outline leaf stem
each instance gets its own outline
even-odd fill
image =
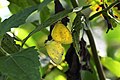
[[[93,37],[93,36],[90,30],[85,30],[89,40],[92,52],[94,61],[97,69],[100,80],[106,80],[103,70],[99,57],[97,53],[97,51]]]
[[[98,16],[102,13],[105,12],[114,6],[120,3],[120,0],[117,0],[115,1],[110,5],[106,8],[101,11],[98,12],[89,17],[89,20],[91,20]]]
[[[106,79],[104,74],[103,70],[99,57],[97,53],[97,51],[93,37],[93,36],[89,28],[86,30],[85,30],[90,42],[92,52],[94,60],[98,73],[100,80],[105,80]],[[77,7],[78,6],[75,0],[71,0],[71,2],[73,6],[73,7]],[[110,7],[109,5],[108,9],[104,9],[106,10],[110,9],[112,5],[113,5],[117,3],[112,4]],[[99,11],[99,13],[97,15],[101,13]]]
[[[31,36],[35,33],[37,32],[35,28],[33,31],[29,33],[27,37],[22,41],[22,43],[21,47],[23,47],[23,46],[30,36]]]

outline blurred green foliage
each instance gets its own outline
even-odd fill
[[[66,72],[68,68],[67,62],[63,61],[64,65],[65,64],[64,66],[58,65],[51,64],[51,63],[46,51],[44,42],[47,40],[50,30],[49,26],[55,22],[63,18],[63,17],[68,15],[70,22],[68,25],[68,28],[71,29],[72,22],[73,22],[76,15],[72,11],[72,4],[70,0],[60,0],[60,1],[66,10],[62,12],[55,15],[54,12],[54,4],[53,0],[8,0],[10,3],[8,7],[10,11],[13,15],[11,16],[7,19],[1,22],[1,16],[0,19],[0,42],[1,40],[0,47],[0,80],[43,80],[41,79],[48,80],[66,80],[65,70]],[[120,25],[118,22],[116,27],[112,30],[110,30],[106,35],[106,28],[105,28],[107,25],[105,20],[104,20],[102,15],[99,16],[90,21],[92,31],[93,29],[93,35],[94,33],[94,28],[98,26],[98,29],[102,30],[102,35],[104,38],[102,41],[106,42],[107,50],[105,51],[107,55],[103,57],[104,56],[101,56],[101,60],[102,64],[105,68],[104,71],[108,79],[109,78],[114,79],[114,80],[120,77],[120,69],[119,71],[120,63]],[[87,5],[91,5],[90,7],[82,11],[85,14],[89,14],[85,17],[89,18],[92,14],[96,13],[101,10],[100,8],[97,12],[96,10],[102,2],[99,0],[78,0],[79,7]],[[99,80],[98,76],[93,59],[92,57],[90,62],[93,73],[91,73],[87,71],[83,71],[81,72],[83,80]],[[120,10],[116,7],[112,8],[114,14],[119,17],[117,19],[118,21],[120,16],[119,14]],[[29,36],[31,37],[25,42],[25,43],[23,47],[21,47],[23,41],[33,30],[35,30],[34,34]],[[110,4],[114,2],[113,0],[104,0],[104,3]],[[11,37],[2,37],[5,36],[6,32],[9,32],[9,34],[12,34]],[[70,45],[64,45],[66,52],[69,46]],[[101,37],[97,36],[98,40],[99,39]],[[101,43],[97,44],[95,45],[101,45]],[[3,77],[7,77],[8,78],[3,79]],[[35,48],[31,47],[35,45]],[[98,33],[96,35],[100,33],[98,31]],[[39,60],[43,60],[43,62],[41,61]],[[112,74],[112,76],[110,75],[108,74]],[[87,42],[87,37],[86,40]],[[10,54],[13,53],[15,54]]]

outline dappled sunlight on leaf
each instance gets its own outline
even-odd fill
[[[66,78],[64,76],[60,75],[59,75],[54,79],[57,80],[66,80]]]
[[[51,80],[49,79],[56,80],[66,80],[64,72],[63,74],[62,71],[59,70],[55,68],[56,69],[53,69],[50,73],[46,75],[45,80]]]
[[[104,67],[105,67],[118,77],[120,77],[120,71],[119,66],[120,68],[120,62],[117,61],[112,59],[113,58],[107,57],[103,57],[101,60]]]

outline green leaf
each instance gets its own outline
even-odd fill
[[[7,34],[5,34],[1,42],[1,46],[4,50],[10,54],[13,53],[18,52],[20,49],[20,45],[17,45],[14,40],[14,38]]]
[[[50,15],[49,8],[47,6],[43,7],[43,8],[40,12],[41,23],[42,23],[50,17]]]
[[[3,56],[5,56],[5,54],[1,48],[0,49],[0,57]]]
[[[114,54],[115,61],[116,60],[120,62],[120,48],[118,48]]]
[[[22,7],[20,7],[14,3],[10,3],[10,5],[8,7],[10,11],[12,14],[16,14],[18,12],[22,10]]]
[[[101,59],[101,61],[104,67],[105,67],[114,74],[118,77],[120,77],[120,71],[119,66],[120,68],[120,62],[117,61],[112,59],[113,58],[107,57],[105,57]]]
[[[26,23],[22,25],[21,25],[17,28],[16,28],[13,30],[11,30],[14,35],[15,35],[18,40],[16,40],[16,44],[17,44],[21,45],[22,41],[31,31],[35,29],[35,26],[30,23]],[[32,46],[36,46],[37,45],[36,42],[33,37],[30,37],[27,41],[23,47],[24,48],[26,48]],[[17,35],[16,33],[17,31]],[[24,35],[23,36],[23,34],[24,34]]]
[[[50,73],[45,76],[45,80],[51,80],[49,79],[54,80],[66,80],[65,74],[61,71],[56,68],[54,69],[50,72]]]
[[[10,28],[17,27],[22,24],[24,24],[26,19],[31,13],[37,9],[37,6],[35,6],[25,9],[22,11],[14,15],[13,15],[9,18],[3,21],[0,25],[0,36],[3,36],[6,32],[10,30]]]
[[[114,28],[115,29],[111,31],[107,34],[105,34],[106,39],[109,44],[107,45],[109,45],[113,44],[111,45],[119,44],[120,42],[120,36],[119,38],[120,32],[120,25],[116,25],[118,26]]]
[[[45,0],[39,5],[38,10],[41,11],[43,7],[44,7],[49,3],[54,0]]]
[[[35,32],[37,32],[42,29],[51,25],[59,20],[60,20],[65,17],[71,12],[73,11],[77,12],[82,10],[87,6],[83,7],[82,6],[79,10],[79,7],[72,9],[65,10],[58,13],[52,16],[43,23],[38,27],[35,29]]]
[[[30,36],[44,28],[45,28],[51,25],[61,19],[68,15],[68,13],[72,12],[74,10],[72,9],[68,9],[70,10],[65,10],[58,13],[52,16],[44,22],[41,24],[28,35],[24,40],[22,45],[25,43]]]
[[[82,19],[83,15],[81,12],[78,12],[75,18],[73,23],[72,30],[74,30],[72,34],[73,36],[73,41],[74,39],[73,43],[75,46],[76,53],[78,53],[80,50],[79,39],[80,35],[79,37],[80,33],[81,28],[82,30],[83,25],[82,20],[79,19]]]
[[[6,75],[5,75],[0,72],[0,80],[8,80]]]
[[[65,10],[58,13],[52,16],[43,23],[38,27],[35,29],[35,32],[37,32],[42,29],[51,25],[61,19],[68,15],[68,13],[72,12],[72,9],[68,9],[70,10]]]
[[[86,70],[82,70],[81,73],[82,80],[99,80],[99,79],[95,65],[94,61],[91,57],[90,63],[90,67],[92,71],[92,73]]]
[[[13,80],[40,80],[39,66],[40,66],[38,55],[37,51],[32,47],[31,48],[25,49],[21,51],[14,54],[12,54],[8,56],[0,57],[0,72],[4,73],[5,74],[9,76],[7,77],[9,77]]]
[[[83,70],[82,72],[81,70],[83,80],[100,80],[96,77],[98,76],[96,74],[98,73],[92,73],[88,71]]]
[[[8,6],[10,10],[13,14],[15,14],[20,11],[24,9],[32,6],[40,3],[40,1],[38,0],[8,0],[10,3],[10,5]]]
[[[65,17],[70,13],[74,11],[74,12],[83,11],[81,10],[85,9],[86,5],[85,8],[83,5],[83,7],[79,9],[78,6],[76,10],[76,8],[74,9],[70,9],[64,10],[54,15],[49,18],[44,22],[41,24],[28,35],[24,40],[22,46],[30,36],[44,28],[45,28],[51,25],[59,20],[60,20]]]

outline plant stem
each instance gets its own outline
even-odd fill
[[[104,74],[103,70],[99,57],[97,53],[97,51],[94,40],[92,34],[90,30],[85,30],[89,40],[92,52],[94,61],[97,69],[100,80],[105,80],[106,79]]]
[[[27,37],[22,41],[22,43],[21,47],[23,47],[23,46],[30,36],[32,36],[36,31],[36,29],[33,30],[33,31],[29,33]]]
[[[98,72],[99,78],[101,80],[105,80],[106,79],[104,74],[103,70],[99,57],[97,53],[97,51],[93,37],[91,32],[89,28],[87,29],[89,30],[85,30],[87,35],[88,36],[91,47],[92,52],[95,64]],[[78,6],[75,0],[71,0],[71,2],[74,8]],[[112,8],[111,7],[110,5],[108,9]],[[115,3],[114,2],[114,4],[115,4]],[[98,15],[98,14],[97,13],[97,15]]]
[[[78,7],[78,5],[75,0],[71,0],[71,2],[74,8],[77,7]]]
[[[98,12],[89,17],[89,20],[91,20],[98,16],[102,13],[105,12],[114,6],[120,3],[120,0],[117,0],[115,1],[110,5],[106,8],[101,11]]]

